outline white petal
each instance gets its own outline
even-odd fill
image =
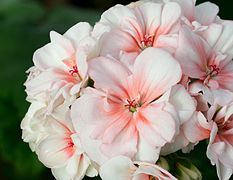
[[[195,17],[198,22],[204,25],[208,25],[214,22],[216,18],[219,11],[219,10],[218,6],[214,4],[209,2],[204,2],[206,3],[203,3],[195,7]]]
[[[79,22],[81,23],[78,23],[70,28],[69,30],[65,32],[64,36],[70,39],[75,46],[76,48],[79,45],[80,41],[84,39],[86,37],[90,36],[92,29],[91,25],[89,23],[83,22]]]
[[[122,156],[118,156],[111,159],[105,163],[100,167],[100,177],[104,180],[110,180],[108,179],[115,180],[123,180],[130,179],[131,175],[132,175],[131,170],[136,168],[133,164],[131,160],[129,158]]]
[[[136,161],[142,161],[154,163],[158,160],[160,152],[160,148],[156,148],[150,145],[143,137],[144,136],[140,136],[139,138],[138,145],[138,150],[136,155],[135,158]]]
[[[146,101],[148,103],[159,97],[161,95],[172,86],[178,82],[181,78],[181,70],[180,66],[176,60],[168,53],[167,52],[160,49],[152,48],[147,48],[138,56],[135,62],[133,72],[133,78],[135,95],[139,93],[144,95],[141,98],[142,101]]]

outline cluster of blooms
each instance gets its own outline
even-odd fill
[[[177,178],[157,163],[160,156],[165,156],[180,150],[188,152],[199,142],[203,140],[208,140],[207,155],[212,164],[216,166],[218,178],[224,180],[229,179],[233,172],[233,38],[233,21],[222,20],[217,15],[219,10],[216,5],[208,2],[195,6],[195,0],[144,0],[125,5],[116,5],[103,13],[99,22],[92,28],[87,22],[82,22],[75,25],[62,35],[52,31],[50,35],[51,42],[36,51],[33,57],[34,66],[28,70],[29,76],[25,83],[27,99],[31,104],[27,113],[21,124],[23,140],[29,143],[31,149],[36,152],[40,161],[46,166],[51,169],[54,176],[61,180],[75,180],[82,179],[85,175],[92,177],[99,175],[103,180],[154,179],[168,180]]]

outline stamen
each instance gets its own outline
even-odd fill
[[[128,107],[129,111],[133,113],[137,111],[137,108],[138,106],[136,102],[135,104],[135,100],[130,101],[130,100],[127,99],[128,104],[124,106],[127,107]]]
[[[219,68],[215,65],[210,65],[209,67],[209,71],[207,72],[207,76],[210,75],[212,77],[217,76],[220,70],[220,68]]]
[[[79,72],[77,66],[76,65],[72,67],[74,69],[69,70],[69,73],[73,76],[79,75],[78,74]]]
[[[148,47],[152,47],[153,46],[154,36],[155,35],[145,35],[142,41],[141,42],[141,49],[144,49]]]
[[[71,141],[70,140],[67,144],[67,147],[73,147],[74,145],[75,144]]]

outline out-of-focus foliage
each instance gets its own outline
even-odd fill
[[[49,31],[54,30],[58,32],[63,33],[73,25],[80,21],[85,21],[89,22],[93,25],[100,18],[101,12],[97,10],[91,10],[83,9],[68,5],[55,4],[55,6],[46,6],[39,1],[33,0],[0,0],[0,82],[0,143],[0,180],[23,179],[53,179],[51,172],[41,164],[34,153],[32,153],[28,145],[22,141],[21,136],[20,123],[26,112],[29,105],[26,101],[23,84],[27,78],[25,72],[32,64],[32,55],[35,50],[49,42]],[[206,157],[205,152],[206,144],[202,143],[195,148],[191,155],[187,155],[203,174],[203,179],[216,179],[215,167],[211,166],[209,161]],[[106,7],[119,2],[115,2],[107,0],[92,0],[93,5],[103,10]],[[224,18],[230,18],[227,12]]]

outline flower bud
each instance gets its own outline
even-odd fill
[[[179,161],[175,163],[176,170],[175,171],[175,176],[180,180],[201,180],[202,178],[201,172],[197,169],[197,167],[193,165],[190,161],[187,160],[182,158],[183,159],[179,159]]]
[[[164,157],[160,156],[160,157],[156,164],[163,168],[164,170],[165,168],[168,172],[170,168],[169,167],[169,163],[168,162]]]

